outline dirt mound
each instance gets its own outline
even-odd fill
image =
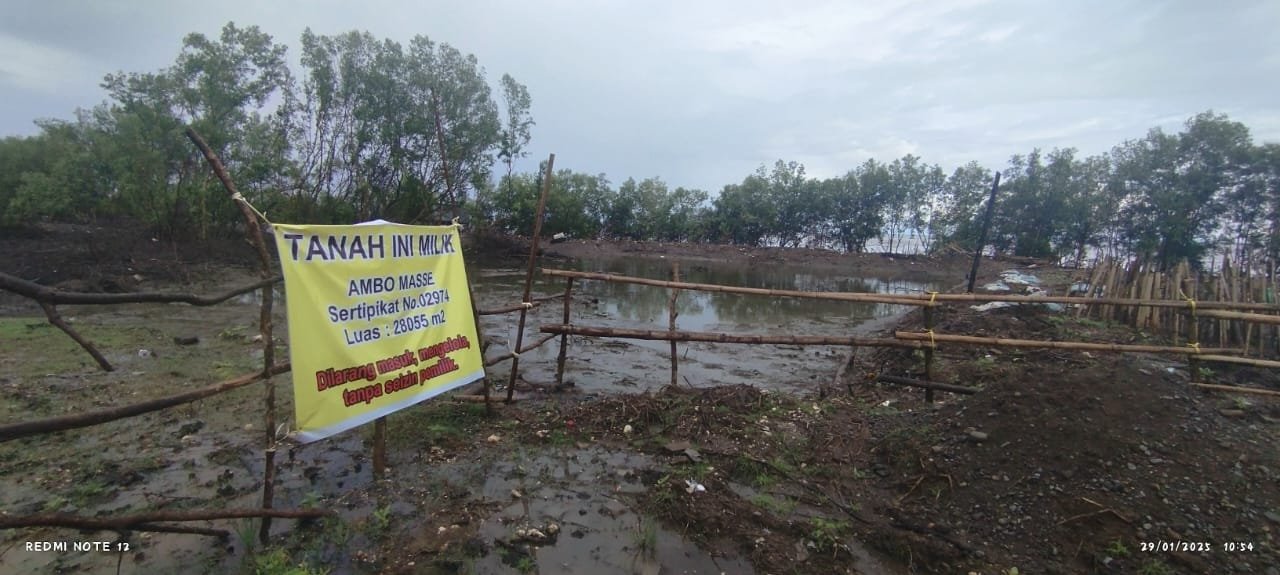
[[[1257,572],[1277,563],[1275,531],[1280,515],[1280,460],[1275,449],[1280,403],[1205,392],[1189,387],[1185,365],[1176,360],[1137,354],[1086,355],[1082,353],[950,346],[940,353],[942,381],[984,387],[979,394],[961,399],[948,398],[940,408],[886,416],[877,423],[918,430],[906,440],[889,432],[876,445],[877,459],[892,470],[886,479],[903,495],[890,507],[898,518],[974,542],[975,548],[965,566],[993,565],[1047,573],[1104,572],[1108,573]],[[1146,339],[1130,329],[1050,313],[1036,306],[980,313],[968,308],[950,310],[940,320],[937,331],[1035,339],[1119,341]],[[1276,374],[1226,369],[1210,376],[1217,383],[1277,383]],[[878,358],[887,369],[919,373],[919,357],[892,351]],[[939,565],[926,556],[923,565],[936,572],[951,572],[947,556]],[[1231,552],[1223,547],[1238,541],[1253,551]],[[1161,543],[1185,542],[1182,549],[1160,550]],[[901,393],[880,389],[875,397],[891,397]]]

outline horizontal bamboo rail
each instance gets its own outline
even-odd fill
[[[1238,364],[1259,367],[1280,368],[1280,361],[1218,355],[1200,355],[1196,358],[1200,361]],[[1206,352],[1211,351],[1206,349]]]
[[[1197,316],[1220,319],[1233,319],[1256,323],[1273,324],[1280,324],[1280,316],[1274,315],[1211,310],[1207,311],[1197,311]]]
[[[541,272],[546,276],[572,278],[680,289],[698,291],[755,295],[791,297],[855,302],[882,303],[913,306],[928,306],[929,302],[927,296],[924,300],[914,299],[907,296],[894,296],[878,294],[835,292],[819,292],[742,287],[658,280],[611,274],[572,271],[543,268]]]
[[[1047,348],[1110,352],[1132,352],[1167,353],[1195,355],[1202,360],[1205,356],[1201,353],[1234,353],[1239,351],[1231,348],[1197,348],[1189,347],[1115,344],[1014,339],[970,336],[898,331],[893,335],[899,339],[920,342],[940,342],[1004,347]]]
[[[541,296],[532,298],[530,307],[526,308],[523,303],[518,303],[499,308],[487,309],[482,309],[477,312],[480,316],[491,315],[498,315],[515,312],[524,309],[533,309],[541,306],[543,302],[566,297],[562,294],[555,294],[553,295]]]
[[[29,436],[86,427],[135,416],[198,400],[253,383],[264,378],[264,374],[260,371],[241,376],[199,389],[170,396],[124,406],[29,421],[0,425],[0,443]],[[289,362],[273,365],[269,375],[277,375],[290,371],[291,367]]]
[[[992,294],[950,294],[888,295],[841,292],[814,292],[791,290],[778,290],[656,280],[612,274],[569,271],[542,268],[542,274],[554,277],[564,277],[700,291],[793,297],[859,302],[882,303],[915,306],[927,306],[950,302],[1009,302],[1039,304],[1050,303],[1089,305],[1101,304],[1177,308],[1189,308],[1193,305],[1200,310],[1218,309],[1267,310],[1280,312],[1280,305],[1261,303],[1213,301],[1198,301],[1193,304],[1186,300],[1168,300],[1125,298],[1099,298],[1056,296],[1027,296]]]
[[[778,335],[737,335],[712,332],[671,331],[644,330],[568,325],[547,325],[539,327],[542,333],[646,340],[701,342],[749,344],[835,345],[842,346],[891,347],[920,348],[926,347],[923,343],[888,339],[865,338],[846,336],[800,336]]]

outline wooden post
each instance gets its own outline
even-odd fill
[[[934,382],[934,373],[933,366],[935,343],[931,340],[928,347],[924,348],[925,364],[925,381]],[[925,330],[931,334],[934,327],[933,304],[923,308],[924,324]],[[927,403],[934,403],[934,387],[925,387],[925,399]]]
[[[676,304],[679,291],[677,288],[672,288],[669,299],[669,331],[673,333],[677,332],[677,313]],[[677,386],[678,357],[677,352],[677,341],[670,341],[671,386]],[[672,282],[680,282],[679,271],[679,262],[673,262],[672,267]]]
[[[386,468],[386,427],[387,425],[386,416],[376,418],[374,425],[373,450],[372,456],[373,474],[375,479],[383,479]]]
[[[981,254],[987,240],[989,229],[994,212],[995,200],[1000,180],[1001,173],[998,170],[995,175],[984,218],[983,226],[978,243],[975,249],[972,266],[967,288],[967,293],[973,293],[980,262]]]
[[[1197,351],[1199,348],[1198,325],[1198,320],[1196,307],[1192,305],[1189,312],[1189,317],[1187,329],[1187,337],[1188,345]],[[1199,383],[1199,361],[1196,353],[1188,356],[1189,362],[1190,381],[1193,383]],[[1188,297],[1194,302],[1194,294]]]
[[[552,178],[555,155],[550,153],[544,176],[543,185],[536,213],[522,303],[531,304],[530,300],[533,279],[545,206]],[[517,354],[513,356],[506,399],[509,404],[513,399],[516,379],[518,375],[519,357],[518,353],[522,344],[523,332],[526,322],[528,310],[527,304],[520,312],[514,350]]]
[[[272,331],[273,283],[263,287],[260,310],[260,332],[263,342],[263,371],[266,409],[265,420],[266,445],[264,466],[263,509],[272,509],[275,473],[274,462],[276,447],[275,389],[271,376],[274,368],[274,343]],[[240,210],[247,228],[246,232],[255,247],[259,257],[263,278],[271,278],[273,274],[271,259],[253,208],[238,191],[225,168],[216,154],[193,128],[188,127],[183,132],[202,153],[213,171]],[[259,540],[263,545],[267,544],[271,525],[270,517],[263,517],[259,533]]]
[[[560,335],[559,349],[555,382],[557,388],[563,388],[564,384],[563,379],[567,355],[568,337],[567,332]],[[567,278],[564,297],[563,320],[563,325],[570,325],[571,315],[571,297],[574,278]]]

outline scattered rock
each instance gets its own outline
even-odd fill
[[[968,432],[967,431],[967,436],[972,440],[976,442],[980,442],[988,440],[988,434],[981,431],[973,430]]]
[[[1271,511],[1267,511],[1263,513],[1266,518],[1276,524],[1280,524],[1280,513],[1275,512]]]
[[[177,345],[184,346],[195,345],[199,343],[199,337],[195,336],[186,336],[188,337],[175,336],[172,341]]]
[[[200,431],[205,425],[203,421],[199,420],[191,420],[180,425],[178,429],[177,435],[182,436],[186,436],[194,434]]]
[[[1230,418],[1237,418],[1241,417],[1245,415],[1245,411],[1238,409],[1220,409],[1219,412],[1222,416]]]
[[[491,444],[501,442],[501,437],[496,434],[492,434],[487,437],[486,441]]]

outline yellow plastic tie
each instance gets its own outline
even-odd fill
[[[939,292],[935,291],[930,291],[928,292],[927,292],[930,296],[929,304],[931,307],[935,304],[936,300],[936,296],[937,296]]]
[[[934,329],[928,329],[927,332],[930,338],[930,346],[932,349],[936,349],[936,342],[934,336]]]
[[[527,310],[529,309],[533,309],[534,305],[532,302],[521,302],[522,307]]]
[[[239,192],[235,192],[232,196],[232,200],[240,202],[249,207],[251,211],[255,214],[264,222],[269,225],[273,225],[269,220],[264,213],[260,211],[254,206]]]
[[[453,217],[450,225],[455,227],[459,227],[461,226],[459,217]]]
[[[1185,344],[1193,349],[1194,354],[1199,355],[1201,352],[1200,346],[1198,342],[1189,342]]]

